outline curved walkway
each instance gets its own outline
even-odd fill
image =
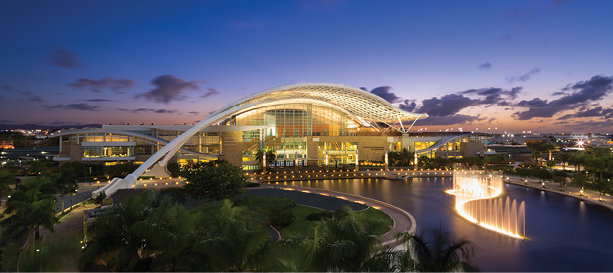
[[[366,205],[376,208],[387,214],[392,218],[394,225],[392,229],[380,237],[384,246],[393,245],[397,242],[395,239],[396,235],[400,232],[405,232],[414,233],[416,230],[416,221],[409,213],[395,206],[373,199],[365,197],[344,193],[319,189],[294,186],[287,186],[285,185],[278,187],[282,189],[285,188],[328,194],[333,197],[340,197],[353,202],[362,202]],[[273,185],[261,183],[261,187],[266,188],[273,188]]]
[[[602,195],[601,197],[603,201],[599,201],[599,193],[591,191],[585,190],[582,197],[579,189],[573,186],[565,186],[563,187],[556,183],[549,182],[541,181],[531,178],[527,178],[527,185],[523,179],[518,176],[514,175],[515,176],[509,176],[510,180],[507,181],[506,176],[503,181],[510,184],[527,187],[538,189],[571,197],[579,199],[583,201],[588,202],[606,207],[613,210],[613,196],[608,196]],[[544,182],[545,188],[543,188],[543,182]]]

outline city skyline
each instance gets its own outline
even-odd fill
[[[430,114],[429,118],[417,122],[411,131],[465,130],[519,133],[523,131],[583,133],[608,132],[612,129],[613,54],[609,49],[613,35],[607,28],[613,21],[607,13],[613,6],[611,1],[535,1],[405,2],[329,1],[250,2],[246,1],[118,2],[5,3],[1,18],[4,41],[0,53],[0,124],[34,123],[43,125],[88,124],[94,123],[171,124],[196,123],[217,109],[250,94],[282,85],[305,82],[332,82],[366,89],[407,111]]]

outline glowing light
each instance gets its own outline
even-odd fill
[[[515,199],[511,202],[508,196],[505,200],[499,199],[492,199],[500,196],[502,188],[502,177],[496,176],[488,176],[481,174],[468,174],[460,172],[454,172],[454,188],[445,192],[456,196],[456,208],[459,214],[470,222],[477,224],[483,227],[515,238],[523,239],[525,232],[525,213],[524,202],[521,203],[518,209]]]

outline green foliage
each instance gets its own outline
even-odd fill
[[[247,182],[245,187],[249,188],[252,187],[260,187],[260,183],[254,182]]]
[[[289,198],[277,197],[245,196],[247,197],[235,199],[235,205],[237,206],[244,207],[253,212],[254,216],[254,221],[260,225],[266,225],[273,222],[275,219],[279,218],[281,213],[297,206],[297,202]]]
[[[432,166],[433,164],[433,160],[430,158],[424,155],[423,155],[419,157],[418,162],[418,166],[421,168],[428,168]]]
[[[517,168],[515,169],[515,173],[523,179],[527,179],[527,177],[530,177],[532,173],[531,169],[523,167],[524,168]]]
[[[282,229],[280,228],[286,227],[290,225],[294,222],[296,218],[291,210],[286,210],[281,212],[277,215],[271,219],[271,225],[277,229]]]
[[[433,229],[428,229],[420,235],[416,235],[407,233],[398,233],[397,238],[402,240],[406,245],[407,251],[401,252],[396,261],[398,269],[402,272],[412,271],[427,272],[450,272],[473,271],[478,271],[471,261],[475,251],[471,242],[466,239],[454,240],[449,233]],[[427,237],[432,237],[432,242],[427,242]],[[427,236],[426,232],[433,235]]]
[[[5,212],[10,217],[2,219],[3,234],[11,241],[19,241],[36,231],[36,235],[41,227],[45,228],[53,232],[55,223],[57,222],[55,206],[56,199],[54,195],[55,188],[49,177],[40,177],[33,179],[28,179],[16,186],[15,191],[8,200]],[[32,244],[35,241],[31,240]]]
[[[549,171],[543,168],[535,168],[531,170],[531,176],[537,178],[541,182],[544,180],[551,180],[553,177],[552,173]]]
[[[504,155],[498,154],[494,154],[496,155],[490,155],[486,158],[483,161],[484,164],[506,164],[507,162],[507,161]]]
[[[37,177],[46,173],[47,171],[47,163],[44,161],[38,160],[34,160],[36,161],[32,161],[29,163],[29,167],[28,169],[30,174],[36,175]]]
[[[571,177],[571,185],[572,185],[580,189],[584,189],[587,185],[587,180],[588,182],[587,176],[582,172],[578,172]]]
[[[0,173],[0,196],[3,196],[12,192],[12,189],[8,186],[14,184],[15,182],[16,177],[7,170],[2,170]]]
[[[321,212],[308,214],[306,218],[309,221],[317,221],[324,220],[337,219],[341,219],[348,216],[349,214],[347,210],[342,209],[332,212],[328,210],[323,209],[319,211]]]
[[[180,176],[180,165],[176,162],[172,162],[167,164],[167,169],[171,176],[176,177]]]
[[[479,167],[483,166],[483,158],[476,156],[472,157],[464,157],[459,159],[459,163],[463,165],[466,168],[470,168],[474,166],[475,167]]]
[[[195,199],[203,199],[222,200],[228,198],[234,198],[242,194],[247,190],[244,189],[247,178],[239,167],[235,166],[224,160],[194,163],[183,166],[181,170],[181,176],[185,178],[188,182],[184,187],[187,194]]]
[[[75,258],[72,254],[80,250],[78,238],[64,238],[55,240],[51,243],[44,241],[37,252],[21,252],[19,243],[12,243],[2,247],[2,259],[0,263],[2,271],[13,272],[45,272],[62,271],[62,264],[72,264]]]
[[[101,205],[106,197],[107,197],[106,193],[103,191],[94,199],[94,203],[97,205]]]
[[[566,171],[554,170],[552,174],[553,174],[553,178],[552,179],[555,183],[559,183],[561,187],[562,186],[565,186],[567,179],[569,176],[567,172]]]
[[[112,179],[112,178],[117,177],[122,177],[122,178],[135,171],[140,165],[132,162],[125,162],[127,163],[122,163],[113,165],[105,166],[104,171],[105,175]]]
[[[410,151],[406,148],[404,148],[400,151],[392,151],[388,153],[388,160],[390,165],[393,166],[408,166],[412,165],[414,159],[415,153]]]

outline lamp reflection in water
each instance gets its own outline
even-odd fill
[[[525,237],[525,205],[523,201],[518,206],[516,200],[511,201],[509,197],[505,199],[499,198],[502,190],[502,177],[489,175],[479,171],[454,171],[454,188],[446,191],[448,193],[456,196],[456,209],[461,216],[470,221],[488,229],[513,237],[521,239]]]

